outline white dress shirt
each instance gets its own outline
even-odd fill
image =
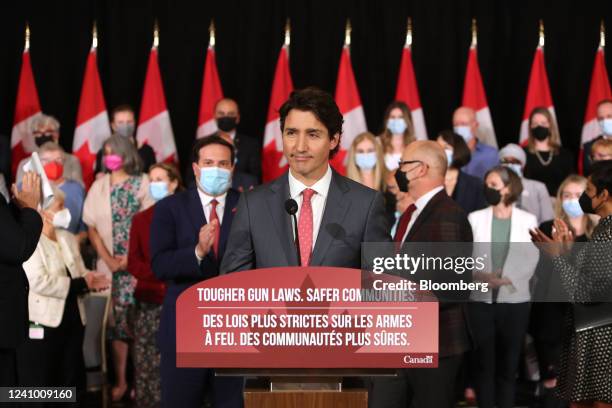
[[[294,177],[290,170],[288,174],[288,178],[290,193],[290,197],[296,201],[298,205],[298,211],[296,215],[298,222],[302,206],[303,197],[301,193],[306,189],[309,188],[315,191],[315,193],[311,199],[311,203],[313,215],[313,239],[312,243],[314,248],[320,227],[331,182],[332,176],[331,166],[330,168],[328,164],[328,169],[324,176],[313,185],[309,187],[305,185]],[[295,239],[295,230],[293,227],[292,232]]]
[[[198,187],[197,190],[202,206],[207,223],[210,223],[210,216],[212,208],[212,204],[211,203],[213,199],[216,199],[218,203],[216,207],[216,211],[219,221],[219,228],[223,221],[223,217],[225,205],[227,194],[227,192],[222,195],[215,197],[209,195],[205,193]],[[199,257],[197,251],[197,244],[196,246],[195,255],[198,261],[200,262],[204,259]]]
[[[402,239],[402,243],[405,241],[408,234],[415,221],[431,199],[434,196],[439,192],[444,189],[444,186],[438,186],[425,194],[415,201],[416,210],[413,213],[410,220],[405,233]]]

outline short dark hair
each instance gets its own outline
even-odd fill
[[[192,163],[198,163],[200,150],[206,146],[213,144],[218,144],[226,147],[230,150],[231,156],[231,162],[233,166],[235,159],[235,153],[234,146],[224,139],[216,134],[212,134],[212,135],[197,139],[193,146],[192,151]]]
[[[600,194],[603,190],[607,190],[612,197],[612,160],[605,160],[603,161],[595,162],[591,167],[591,172],[589,178],[591,182],[596,188],[597,194]]]
[[[315,87],[307,87],[307,88],[293,91],[286,102],[279,109],[281,132],[284,132],[285,120],[290,111],[294,109],[306,112],[311,112],[326,128],[329,134],[330,140],[333,140],[334,135],[339,134],[338,144],[334,149],[330,151],[330,159],[336,154],[340,148],[340,139],[342,134],[343,116],[333,98],[329,93]]]
[[[114,120],[115,115],[120,112],[131,112],[134,116],[136,119],[136,114],[134,109],[133,109],[131,105],[127,104],[122,104],[115,107],[111,110],[110,119],[112,123]]]
[[[487,177],[492,173],[498,174],[505,186],[509,187],[509,194],[504,199],[504,204],[509,205],[515,202],[519,199],[521,195],[523,190],[523,186],[520,177],[512,170],[505,166],[496,166],[487,171],[484,178],[485,182]]]
[[[440,137],[448,144],[453,147],[453,160],[449,167],[459,169],[466,165],[470,162],[471,158],[471,152],[464,139],[460,135],[456,133],[452,130],[444,130],[439,133],[439,137]]]

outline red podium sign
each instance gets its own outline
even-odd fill
[[[177,367],[251,368],[379,368],[438,367],[438,304],[434,301],[416,301],[421,295],[401,289],[407,281],[395,276],[369,274],[356,269],[321,267],[281,267],[233,273],[204,281],[187,289],[176,302]],[[378,301],[377,295],[402,299],[402,301]]]

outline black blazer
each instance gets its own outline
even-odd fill
[[[30,258],[37,246],[42,229],[42,219],[36,211],[28,208],[20,209],[12,204],[7,204],[3,197],[0,197],[0,348],[15,348],[26,339],[28,327],[28,280],[21,265]]]
[[[405,243],[458,242],[464,242],[468,243],[473,241],[472,228],[463,209],[442,190],[433,196],[414,222],[406,238]],[[441,357],[461,354],[471,348],[471,339],[465,303],[469,298],[470,291],[463,292],[443,293],[433,292],[441,299],[446,299],[440,303],[439,324],[439,352]],[[438,282],[457,282],[461,280],[471,283],[471,273],[458,274],[453,272],[428,272],[417,272],[410,280],[428,279]],[[431,254],[438,256],[471,256],[471,250],[468,245],[445,248],[443,254],[435,247],[430,247]],[[450,300],[457,300],[463,303],[454,302]],[[424,244],[425,252],[428,244]]]
[[[462,171],[459,171],[457,182],[453,192],[452,197],[459,206],[468,214],[474,211],[485,208],[487,204],[484,196],[483,187],[483,181],[479,178],[468,174]]]
[[[201,281],[218,275],[220,260],[215,257],[212,250],[207,254],[199,265],[195,255],[195,248],[198,242],[198,236],[200,228],[207,223],[199,196],[196,188],[192,188],[186,191],[175,194],[161,200],[155,205],[150,234],[150,248],[152,269],[157,278],[167,283],[167,291],[163,302],[158,339],[159,348],[163,351],[171,352],[175,351],[176,333],[175,303],[178,297],[185,289]],[[230,188],[227,194],[220,234],[219,251],[221,260],[225,251],[231,225],[240,194]]]

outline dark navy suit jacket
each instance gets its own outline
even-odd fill
[[[186,191],[172,195],[158,202],[155,207],[151,229],[150,241],[151,261],[154,274],[167,284],[167,291],[164,299],[158,337],[158,345],[161,351],[173,353],[176,349],[176,329],[175,307],[178,296],[187,288],[201,281],[218,275],[220,262],[224,253],[240,192],[230,189],[227,194],[220,233],[219,251],[220,259],[216,258],[212,249],[199,264],[195,254],[195,248],[198,242],[199,231],[203,225],[207,223],[199,195],[195,187]]]

